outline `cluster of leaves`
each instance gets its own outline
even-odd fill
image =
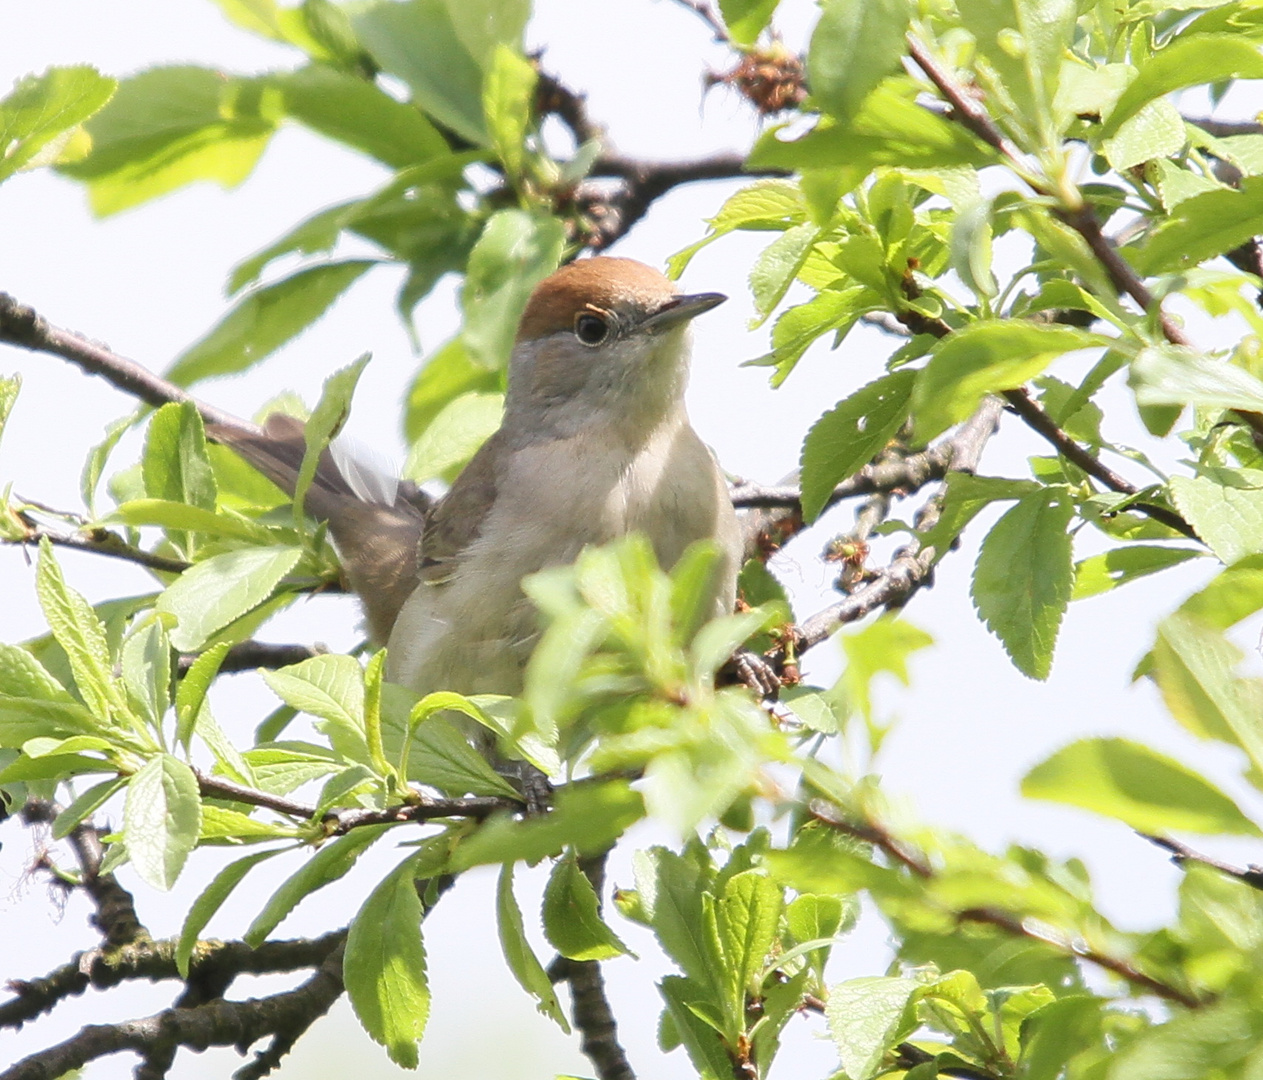
[[[203,929],[255,865],[278,856],[300,861],[243,935],[261,944],[306,895],[349,873],[362,852],[392,832],[410,851],[368,895],[346,939],[345,982],[358,1017],[397,1062],[414,1066],[429,1004],[421,921],[444,876],[499,864],[498,925],[508,967],[548,1017],[568,1023],[514,898],[514,866],[555,859],[541,914],[548,943],[573,962],[625,955],[584,868],[648,813],[687,836],[717,820],[707,839],[638,854],[636,888],[616,897],[619,915],[648,926],[681,972],[663,980],[662,1049],[684,1048],[701,1077],[765,1076],[795,1011],[824,1011],[848,1080],[888,1074],[1128,1080],[1260,1074],[1263,897],[1244,878],[1189,864],[1174,924],[1146,934],[1122,933],[1098,912],[1084,867],[1017,846],[999,855],[907,819],[866,773],[887,732],[869,687],[879,673],[907,680],[907,658],[930,639],[887,615],[843,639],[847,665],[838,686],[790,690],[777,726],[741,690],[715,687],[715,673],[738,645],[792,620],[783,591],[760,562],[746,567],[741,592],[757,608],[706,623],[702,607],[716,555],[699,545],[666,574],[637,537],[524,582],[546,625],[519,699],[434,694],[421,701],[382,680],[383,657],[321,655],[263,676],[282,703],[243,747],[224,736],[207,696],[228,651],[300,594],[337,583],[336,554],[294,501],[206,437],[196,408],[175,403],[119,421],[84,469],[85,525],[150,558],[161,590],[92,607],[66,584],[45,541],[35,580],[51,634],[0,650],[0,783],[10,797],[62,797],[53,835],[123,803],[104,870],[129,862],[146,883],[168,889],[199,845],[252,846],[220,871],[187,914],[176,957],[186,972]],[[1263,607],[1263,412],[1258,269],[1240,249],[1263,229],[1263,134],[1218,137],[1178,114],[1167,95],[1184,87],[1263,77],[1263,22],[1251,1],[825,0],[807,57],[810,128],[769,129],[751,151],[750,166],[788,173],[735,194],[671,268],[734,229],[778,233],[750,273],[760,319],[776,316],[764,364],[778,386],[819,338],[840,344],[863,316],[888,315],[908,330],[882,377],[844,398],[805,434],[801,506],[808,521],[825,512],[832,489],[895,441],[920,446],[967,418],[989,394],[1026,393],[1076,455],[1033,458],[1029,477],[949,475],[936,525],[915,540],[941,557],[985,506],[1012,503],[985,537],[972,582],[976,608],[1024,674],[1046,678],[1068,606],[1196,557],[1217,557],[1224,569],[1163,622],[1141,668],[1186,730],[1244,753],[1247,782],[1263,790],[1263,681],[1241,676],[1229,631]],[[0,105],[0,176],[46,163],[83,182],[98,213],[111,213],[200,179],[239,183],[280,124],[291,119],[378,161],[392,174],[380,190],[307,219],[233,270],[234,308],[167,373],[178,385],[247,368],[295,336],[376,264],[407,266],[398,306],[405,319],[444,273],[463,274],[464,329],[422,367],[403,410],[411,480],[450,479],[497,422],[511,334],[528,293],[584,233],[572,195],[600,150],[587,144],[559,163],[540,138],[535,67],[520,52],[528,0],[385,0],[365,5],[218,0],[234,22],[297,50],[297,69],[244,78],[192,67],[154,69],[117,83],[83,67],[28,78]],[[1025,794],[1089,809],[1147,833],[1260,834],[1260,826],[1211,780],[1139,743],[1096,737],[1066,747],[1025,776]],[[829,950],[853,925],[864,895],[892,926],[898,962],[888,974],[828,985]],[[489,808],[518,794],[466,741],[475,728],[560,783],[553,812],[521,821]],[[1098,395],[1125,381],[1150,432],[1183,441],[1189,459],[1176,476],[1113,437]],[[1249,331],[1227,357],[1197,351],[1156,305],[1176,294],[1212,315],[1235,313]],[[331,376],[308,421],[307,478],[348,410],[363,360]],[[735,49],[766,46],[776,0],[724,0],[719,7]],[[97,490],[123,431],[149,420],[142,460],[109,479],[114,508],[97,513]],[[1119,975],[1130,994],[1165,998],[1169,1017],[1084,982],[1084,961]],[[17,542],[47,510],[7,501],[0,536]],[[1119,485],[1102,457],[1149,470],[1148,486]],[[1106,550],[1075,562],[1073,536],[1090,526]],[[1025,258],[1015,273],[992,263],[994,241]],[[842,740],[853,752],[850,768],[827,763]],[[18,387],[0,382],[0,424]],[[312,724],[306,738],[286,731],[300,713]],[[815,295],[780,310],[798,285]],[[438,819],[418,842],[415,820]]]

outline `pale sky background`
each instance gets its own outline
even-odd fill
[[[994,851],[1013,841],[1087,860],[1104,911],[1125,929],[1148,929],[1172,915],[1179,872],[1125,827],[1069,808],[1023,801],[1016,788],[1026,770],[1078,736],[1111,732],[1142,740],[1202,769],[1263,820],[1263,801],[1240,780],[1240,754],[1196,741],[1169,718],[1150,685],[1129,683],[1130,670],[1151,643],[1154,624],[1214,571],[1208,559],[1072,607],[1064,623],[1051,679],[1040,685],[1019,675],[973,613],[967,590],[977,546],[995,510],[970,529],[962,549],[943,561],[934,589],[917,595],[906,615],[938,640],[912,660],[913,687],[882,686],[881,707],[902,717],[877,764],[888,790],[927,822],[959,830]],[[19,175],[0,189],[0,286],[49,317],[159,371],[224,313],[223,285],[230,267],[318,208],[366,192],[387,177],[384,168],[296,127],[287,127],[274,140],[255,173],[235,192],[200,184],[101,222],[90,217],[82,189],[47,172]],[[731,63],[699,20],[667,0],[539,0],[527,45],[543,49],[546,67],[589,96],[589,108],[624,153],[677,159],[748,146],[758,123],[744,104],[721,89],[702,99],[701,74]],[[736,365],[767,350],[768,326],[751,332],[746,270],[770,233],[724,239],[695,258],[683,286],[728,293],[732,301],[698,322],[690,410],[696,427],[732,472],[772,483],[795,466],[802,434],[823,411],[877,374],[890,346],[874,332],[855,332],[837,354],[817,345],[781,391],[768,390],[765,372]],[[435,1006],[421,1052],[421,1074],[509,1079],[592,1074],[576,1045],[540,1017],[504,968],[492,923],[493,873],[468,874],[425,925]],[[245,73],[298,63],[298,54],[238,31],[202,0],[0,0],[0,94],[25,73],[83,61],[120,76],[160,63],[193,62]],[[379,268],[362,279],[322,322],[256,371],[198,387],[201,397],[243,415],[287,387],[314,401],[323,377],[367,350],[373,352],[348,429],[358,441],[401,463],[397,401],[418,363],[392,310],[401,271]],[[54,506],[78,510],[81,462],[108,422],[130,410],[131,400],[55,358],[0,347],[0,374],[23,373],[23,390],[0,448],[0,484]],[[96,941],[82,899],[73,895],[60,916],[42,879],[26,877],[34,836],[13,824],[0,831],[0,979],[39,976]],[[646,931],[611,917],[640,958],[605,965],[623,1040],[640,1075],[671,1080],[694,1075],[682,1050],[665,1057],[656,1050],[657,979],[671,970]],[[82,1025],[147,1015],[170,1004],[176,984],[137,985],[68,1001],[19,1033],[0,1032],[0,1066],[67,1037]],[[301,1042],[278,1075],[292,1077],[388,1077],[399,1073],[359,1029],[344,1000]],[[703,233],[703,222],[740,183],[699,184],[670,194],[614,251],[657,265]],[[347,878],[304,903],[277,933],[295,937],[343,924],[399,853],[379,846]],[[327,597],[300,604],[268,626],[264,638],[350,647],[359,637],[352,601]],[[177,934],[184,912],[224,860],[214,851],[195,854],[172,894],[160,895],[121,871],[154,935]],[[846,507],[775,562],[804,617],[826,604],[831,576],[814,558],[826,533],[851,527]],[[27,553],[4,547],[0,552],[0,640],[17,641],[41,632]],[[774,1078],[826,1076],[837,1063],[820,1018],[791,1020]],[[143,571],[111,560],[61,553],[69,582],[94,601],[151,589]],[[293,855],[258,868],[208,927],[211,935],[238,937],[277,881],[300,863]],[[220,723],[243,738],[275,703],[255,675],[222,679],[213,699]],[[835,950],[832,979],[882,973],[889,958],[884,924],[869,912],[854,935]],[[1009,416],[982,461],[984,473],[1025,476],[1024,456],[1047,449]],[[444,342],[456,326],[452,282],[445,282],[416,314],[425,349]],[[229,1049],[182,1054],[170,1075],[185,1080],[228,1076],[242,1061]],[[792,46],[803,45],[818,10],[806,0],[784,0],[778,22]],[[1105,397],[1110,428],[1122,442],[1147,443],[1128,403]],[[611,881],[630,886],[629,851],[668,838],[645,825],[612,861]],[[1235,862],[1263,861],[1263,844],[1237,841],[1202,845]],[[519,897],[532,930],[543,870],[519,875]],[[135,1058],[122,1054],[89,1067],[90,1080],[129,1077]],[[828,644],[811,655],[807,673],[826,683],[839,666]],[[1207,346],[1228,340],[1232,330],[1190,317],[1194,339]],[[295,979],[238,980],[232,996],[272,993]],[[1223,115],[1250,115],[1263,103],[1258,94],[1241,93]],[[118,468],[136,459],[135,437],[114,456]],[[1101,549],[1085,529],[1077,557]],[[1247,647],[1258,641],[1257,624],[1239,635]],[[1120,471],[1141,480],[1140,469],[1123,462]]]

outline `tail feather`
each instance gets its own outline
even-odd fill
[[[402,605],[417,584],[417,557],[429,499],[413,485],[402,482],[387,486],[372,468],[351,457],[324,451],[303,505],[314,518],[326,521],[344,566],[348,585],[360,597],[373,641],[384,644]],[[238,455],[292,496],[306,449],[303,422],[283,414],[271,414],[258,435],[218,424],[207,425],[208,437],[233,449]],[[391,502],[384,499],[392,485],[394,489]]]

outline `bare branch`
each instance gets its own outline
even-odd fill
[[[206,422],[258,432],[256,426],[197,400],[181,388],[154,374],[144,367],[81,335],[54,326],[30,307],[22,304],[8,294],[0,292],[0,343],[7,343],[30,350],[57,355],[73,363],[89,374],[99,375],[125,393],[155,407],[172,402],[192,401]]]
[[[1172,853],[1172,862],[1181,867],[1190,862],[1206,866],[1235,879],[1254,889],[1263,890],[1263,867],[1253,865],[1243,868],[1219,861],[1209,856],[1200,853],[1179,841],[1166,837],[1140,833],[1143,838]]]
[[[156,941],[143,937],[120,947],[100,947],[74,954],[70,961],[39,979],[9,981],[8,986],[16,996],[0,1005],[0,1027],[18,1026],[49,1010],[66,997],[81,995],[89,986],[102,991],[130,980],[145,979],[152,981],[181,979],[175,960],[176,940]],[[243,942],[208,941],[200,943],[190,960],[190,983],[214,973],[258,975],[280,973],[318,966],[345,937],[345,931],[335,931],[318,938],[266,942],[254,949]]]
[[[341,967],[343,946],[340,942],[325,958],[318,971],[298,988],[265,998],[240,1001],[213,1000],[191,1008],[172,1008],[141,1020],[87,1026],[67,1041],[27,1057],[0,1073],[0,1080],[52,1080],[104,1056],[125,1051],[137,1053],[143,1062],[136,1072],[137,1080],[157,1080],[166,1073],[179,1046],[201,1051],[211,1046],[235,1046],[243,1055],[254,1042],[270,1036],[273,1043],[234,1075],[239,1080],[255,1080],[271,1071],[300,1035],[331,1006],[343,990]]]
[[[330,810],[322,816],[326,835],[342,835],[352,829],[368,825],[416,822],[452,817],[485,818],[498,811],[519,812],[523,804],[514,800],[492,796],[449,799],[432,799],[417,792],[417,801],[377,810],[369,809]],[[238,784],[223,777],[209,775],[194,769],[200,792],[205,797],[224,799],[265,808],[290,817],[306,820],[315,819],[316,807]]]
[[[27,520],[25,515],[18,514],[30,530],[22,539],[0,538],[0,543],[22,545],[35,544],[46,537],[54,546],[91,553],[130,562],[158,572],[178,574],[189,568],[191,564],[179,559],[174,559],[148,552],[129,544],[115,533],[103,528],[90,528],[74,533],[60,533],[35,525]]]

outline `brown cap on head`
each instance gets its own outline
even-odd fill
[[[633,306],[643,311],[652,311],[671,300],[679,291],[675,284],[658,271],[640,262],[625,258],[602,256],[577,261],[563,267],[540,283],[531,295],[518,327],[517,341],[535,340],[559,331],[570,331],[574,326],[576,316],[585,311],[603,313]]]

